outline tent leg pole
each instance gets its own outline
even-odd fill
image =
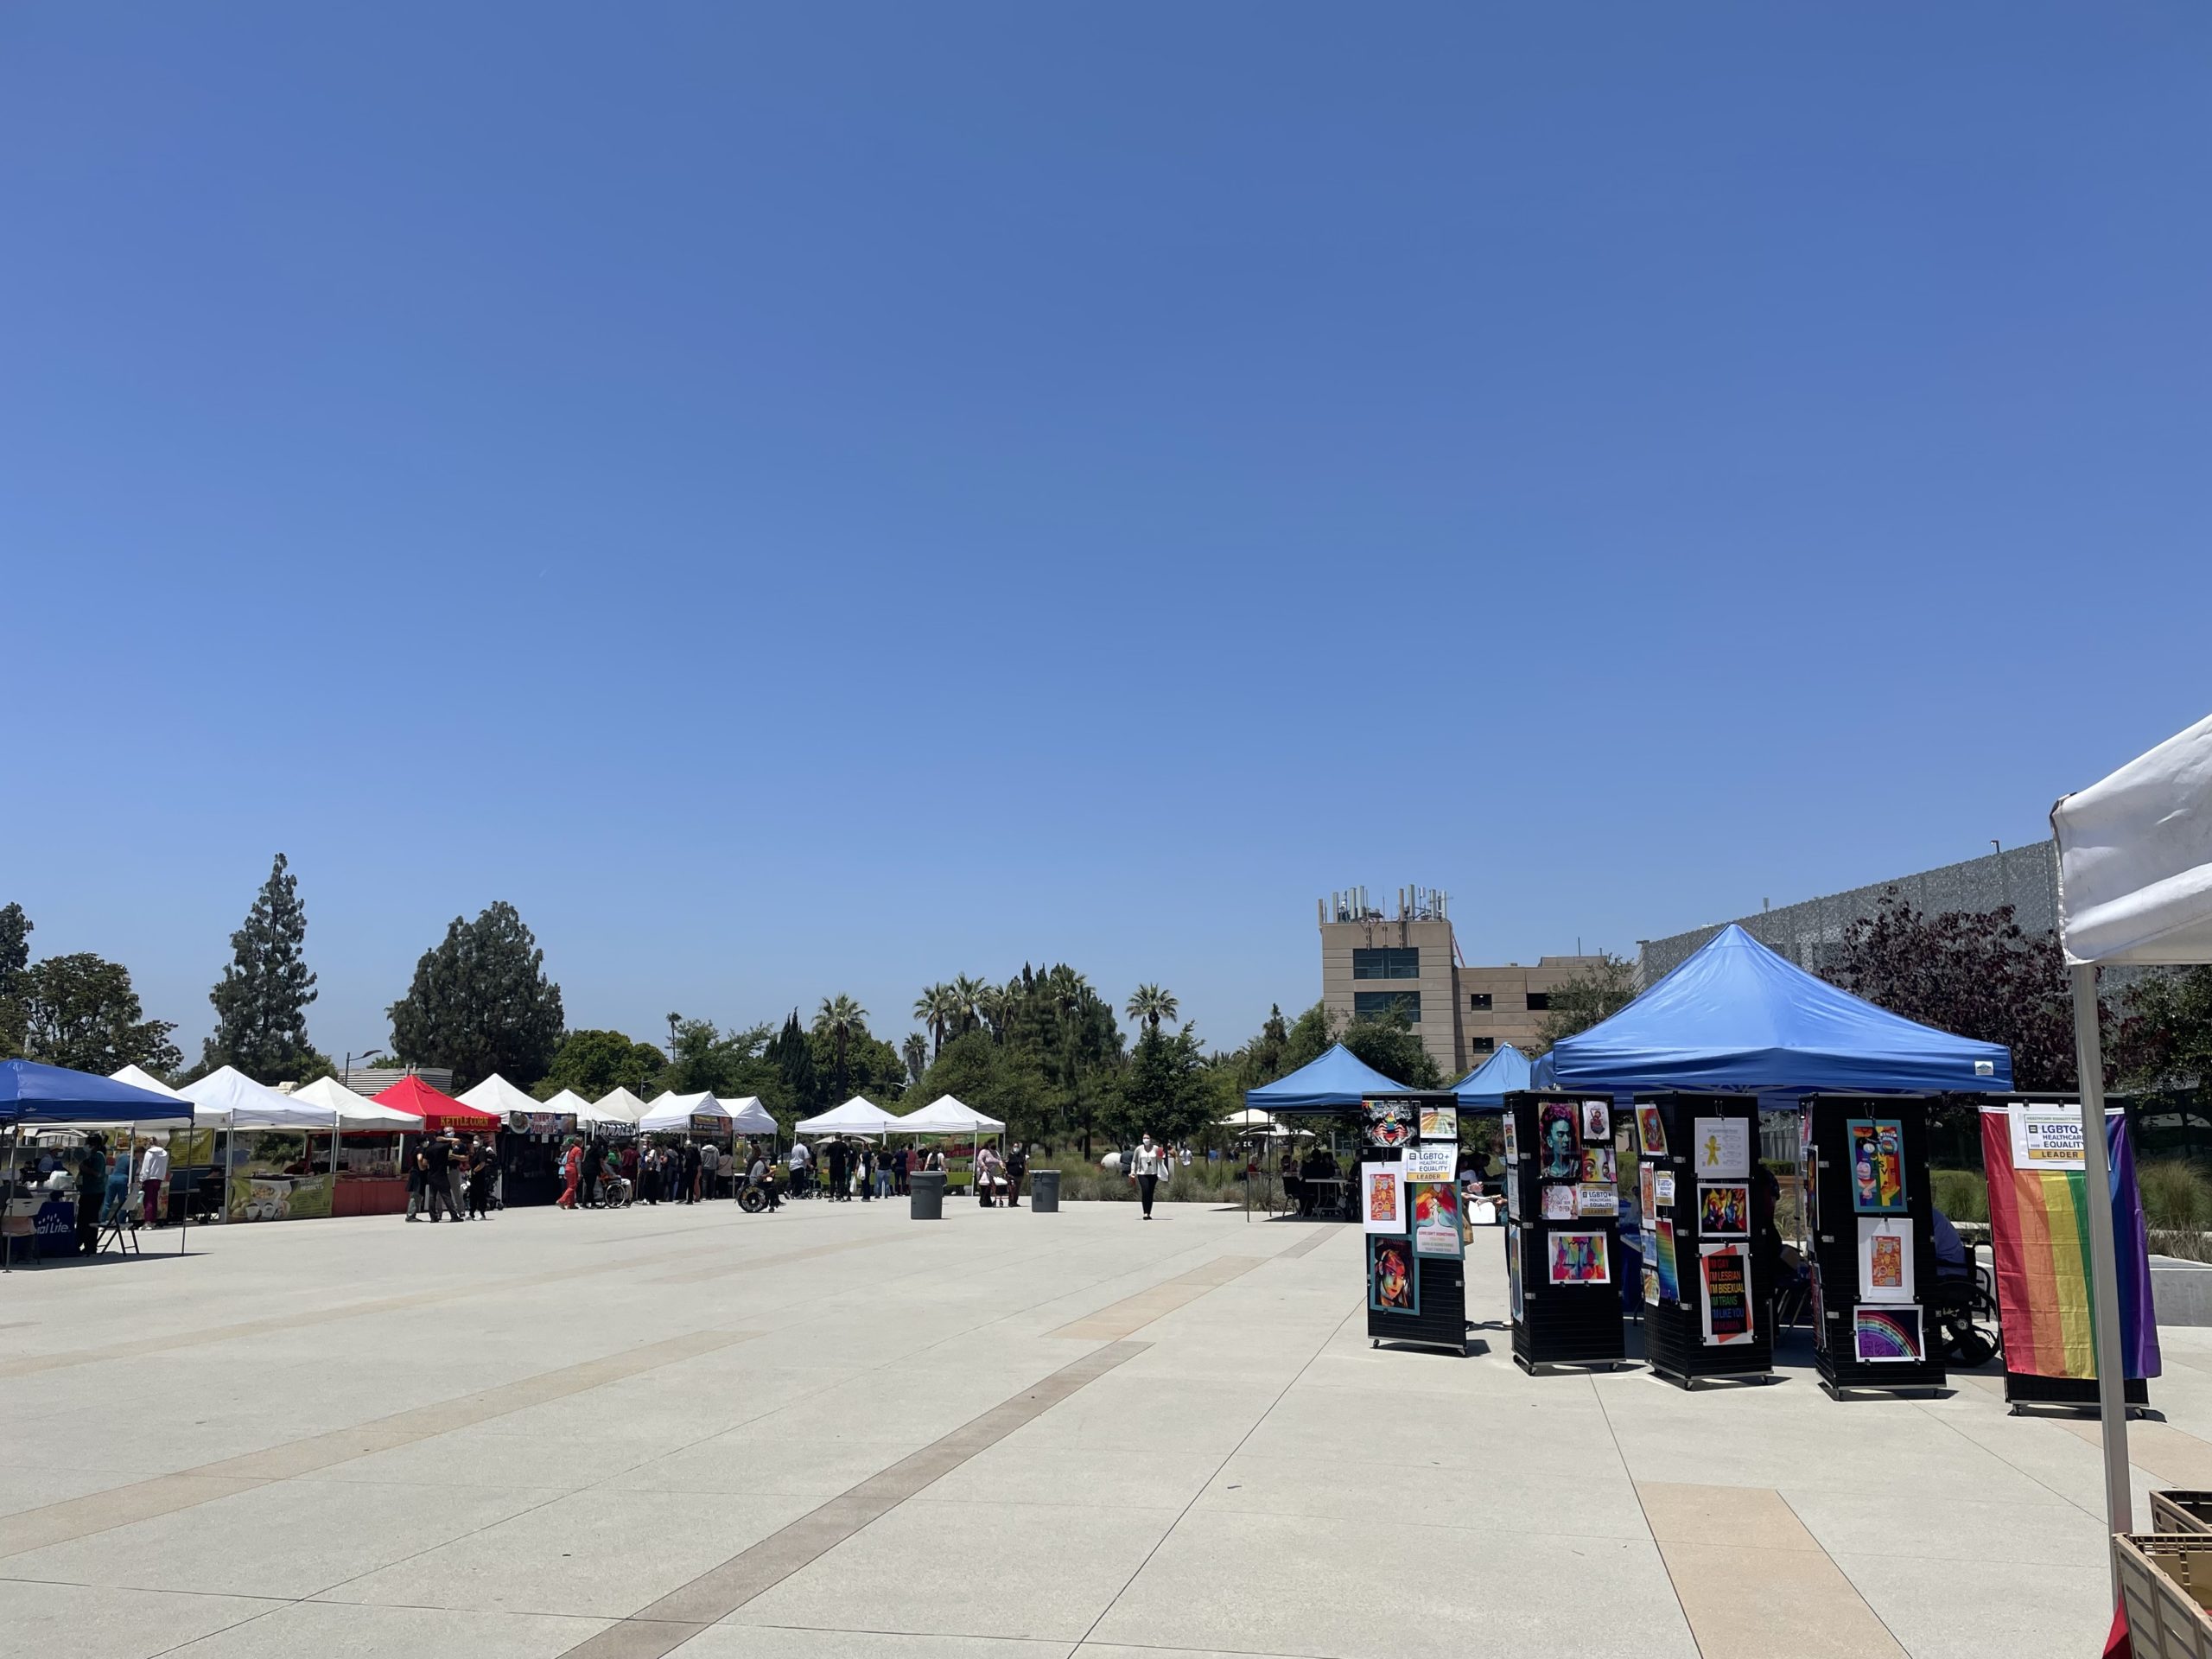
[[[2109,1532],[2132,1531],[2132,1490],[2125,1398],[2125,1361],[2122,1351],[2108,1149],[2105,1134],[2103,1071],[2098,1014],[2097,969],[2094,964],[2075,964],[2070,969],[2082,1119],[2093,1287],[2093,1334],[2101,1421]],[[2113,1563],[2113,1590],[2118,1595],[2117,1564]]]

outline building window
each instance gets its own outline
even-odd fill
[[[1491,993],[1471,993],[1469,998],[1470,1011],[1478,1012],[1491,1012],[1493,1001]]]
[[[1353,951],[1352,977],[1357,980],[1387,979],[1417,979],[1419,976],[1419,949],[1415,947],[1384,947],[1381,948],[1356,948]]]
[[[1488,1054],[1495,1052],[1496,1039],[1491,1036],[1470,1037],[1468,1041],[1471,1052]]]
[[[1355,1018],[1386,1019],[1402,1014],[1408,1023],[1417,1026],[1421,1019],[1421,1000],[1419,992],[1397,991],[1394,992],[1355,992],[1354,996]]]
[[[1539,1012],[1548,1011],[1551,1003],[1548,993],[1532,992],[1527,995],[1526,1006],[1530,1012]]]

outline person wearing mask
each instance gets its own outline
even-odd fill
[[[699,1197],[709,1200],[717,1196],[717,1185],[721,1157],[719,1146],[709,1141],[700,1147]]]
[[[842,1138],[831,1139],[828,1147],[826,1160],[830,1195],[834,1201],[842,1201],[847,1198],[846,1186],[849,1156],[847,1147]]]
[[[457,1133],[449,1130],[446,1137],[448,1153],[448,1197],[455,1221],[466,1219],[466,1202],[468,1162],[466,1150]]]
[[[677,1187],[680,1203],[696,1204],[701,1157],[699,1145],[687,1140],[680,1149],[677,1173]]]
[[[1018,1208],[1022,1181],[1027,1171],[1027,1156],[1021,1144],[1017,1142],[1014,1144],[1005,1161],[1008,1208]]]
[[[912,1160],[911,1148],[903,1147],[893,1153],[893,1166],[895,1195],[903,1197],[910,1194],[909,1180]]]
[[[108,1161],[104,1135],[92,1134],[78,1158],[76,1217],[79,1253],[88,1256],[97,1253],[99,1236],[101,1207],[105,1193]]]
[[[492,1151],[481,1136],[475,1138],[471,1150],[469,1187],[470,1213],[474,1219],[486,1219],[493,1186],[496,1160]]]
[[[141,1157],[138,1173],[142,1223],[149,1226],[162,1225],[162,1198],[170,1167],[170,1154],[164,1142],[150,1142]]]
[[[986,1145],[978,1147],[974,1162],[976,1186],[980,1207],[991,1207],[1002,1180],[999,1158],[995,1147]]]
[[[556,1206],[574,1211],[577,1206],[577,1197],[582,1178],[583,1155],[581,1144],[572,1138],[569,1142],[563,1154],[561,1166],[564,1184],[563,1192]]]
[[[1169,1173],[1169,1160],[1147,1132],[1142,1137],[1130,1160],[1131,1175],[1137,1185],[1142,1209],[1142,1219],[1148,1222],[1151,1218],[1156,1190],[1161,1179]]]
[[[602,1141],[594,1135],[585,1148],[582,1160],[579,1198],[583,1207],[600,1207],[600,1185],[605,1161],[605,1147]]]

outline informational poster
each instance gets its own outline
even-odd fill
[[[1586,1147],[1581,1150],[1580,1163],[1580,1179],[1584,1184],[1615,1185],[1618,1179],[1616,1154],[1613,1148],[1609,1147]]]
[[[1573,1180],[1579,1179],[1581,1163],[1576,1109],[1572,1102],[1553,1101],[1540,1103],[1538,1112],[1540,1173],[1543,1180]]]
[[[1576,1186],[1569,1184],[1544,1184],[1541,1190],[1542,1218],[1548,1221],[1574,1220],[1578,1215]]]
[[[1510,1318],[1517,1324],[1523,1319],[1522,1238],[1520,1230],[1516,1227],[1508,1230],[1506,1240],[1507,1263],[1509,1278],[1509,1300]]]
[[[1518,1223],[1522,1217],[1522,1185],[1518,1179],[1509,1178],[1505,1183],[1505,1196],[1506,1213],[1510,1221]]]
[[[1559,1285],[1611,1283],[1607,1234],[1602,1230],[1581,1231],[1555,1230],[1548,1237],[1549,1282]]]
[[[1701,1240],[1741,1239],[1748,1236],[1750,1219],[1750,1188],[1746,1182],[1700,1182],[1698,1188],[1699,1233]]]
[[[2060,1106],[2014,1103],[2007,1109],[2014,1170],[2076,1171],[2087,1168],[2079,1105]]]
[[[1677,1266],[1675,1226],[1672,1220],[1662,1217],[1653,1223],[1655,1267],[1658,1277],[1661,1300],[1675,1301],[1681,1300]]]
[[[1866,1119],[1848,1121],[1846,1126],[1854,1211],[1857,1214],[1905,1214],[1908,1209],[1904,1167],[1902,1152],[1902,1122],[1897,1120]]]
[[[1585,1141],[1610,1143],[1611,1140],[1610,1102],[1603,1100],[1586,1100],[1581,1103],[1581,1133]]]
[[[1403,1234],[1408,1230],[1402,1171],[1398,1164],[1363,1163],[1360,1166],[1360,1209],[1365,1231],[1370,1234]]]
[[[1731,1243],[1700,1247],[1699,1259],[1703,1293],[1701,1312],[1703,1342],[1711,1347],[1750,1343],[1755,1338],[1748,1253],[1744,1245]]]
[[[1639,1103],[1634,1109],[1641,1153],[1647,1156],[1663,1157],[1669,1153],[1662,1116],[1657,1105]]]
[[[1864,1303],[1908,1304],[1916,1302],[1911,1221],[1906,1217],[1863,1217],[1857,1218],[1859,1281],[1859,1300]]]
[[[1853,1353],[1858,1361],[1872,1363],[1916,1363],[1925,1358],[1922,1309],[1918,1306],[1859,1306],[1853,1307]]]
[[[1450,1179],[1455,1178],[1458,1150],[1456,1141],[1432,1141],[1409,1145],[1405,1150],[1400,1166],[1408,1180],[1432,1179]]]
[[[1751,1120],[1740,1117],[1699,1117],[1694,1120],[1691,1148],[1694,1173],[1700,1179],[1747,1179],[1749,1174]]]
[[[1414,1103],[1407,1100],[1372,1099],[1363,1101],[1363,1144],[1370,1147],[1395,1150],[1414,1141],[1416,1126]]]
[[[1374,1311],[1410,1313],[1419,1311],[1416,1269],[1408,1238],[1379,1236],[1368,1238],[1370,1306]]]
[[[1675,1198],[1675,1178],[1672,1172],[1662,1169],[1655,1169],[1653,1183],[1656,1202],[1661,1205],[1673,1205]]]
[[[1416,1180],[1407,1183],[1415,1252],[1423,1256],[1460,1259],[1464,1253],[1460,1218],[1460,1193],[1456,1183],[1447,1180]]]
[[[1508,1165],[1516,1164],[1519,1159],[1516,1116],[1510,1111],[1503,1116],[1503,1158]]]
[[[730,1134],[729,1120],[716,1114],[692,1114],[690,1118],[690,1133],[693,1137],[713,1140],[727,1137]]]
[[[1419,1116],[1419,1138],[1423,1141],[1444,1141],[1456,1142],[1459,1132],[1457,1106],[1425,1104],[1421,1107]]]
[[[1581,1185],[1575,1189],[1578,1217],[1613,1217],[1619,1214],[1618,1189],[1610,1184]]]

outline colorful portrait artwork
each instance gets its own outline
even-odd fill
[[[1394,1164],[1362,1163],[1360,1172],[1361,1214],[1366,1233],[1404,1233],[1407,1230],[1404,1204],[1404,1183],[1401,1167]]]
[[[1613,1281],[1613,1261],[1605,1248],[1605,1236],[1602,1233],[1572,1233],[1562,1230],[1554,1232],[1548,1241],[1551,1252],[1551,1282],[1556,1285],[1611,1285]]]
[[[1410,1241],[1402,1236],[1375,1236],[1369,1238],[1370,1309],[1381,1312],[1411,1313],[1418,1312],[1416,1272]]]
[[[1910,1217],[1866,1217],[1857,1218],[1859,1302],[1909,1305],[1916,1301]]]
[[[1585,1100],[1580,1104],[1582,1137],[1586,1141],[1611,1143],[1611,1139],[1610,1103],[1602,1100]]]
[[[1416,1117],[1414,1103],[1406,1100],[1373,1099],[1363,1101],[1363,1140],[1366,1147],[1395,1150],[1415,1140]]]
[[[1519,1229],[1509,1229],[1506,1236],[1506,1253],[1509,1280],[1509,1303],[1510,1318],[1516,1324],[1523,1320],[1522,1242]]]
[[[1641,1153],[1647,1156],[1662,1157],[1667,1154],[1668,1147],[1663,1120],[1659,1106],[1653,1104],[1638,1103],[1634,1109]]]
[[[1755,1338],[1748,1250],[1738,1243],[1700,1247],[1699,1265],[1703,1281],[1702,1339],[1707,1346],[1721,1346],[1750,1342]]]
[[[1642,1299],[1646,1306],[1656,1305],[1659,1300],[1658,1281],[1656,1268],[1647,1264],[1642,1270]]]
[[[1747,1238],[1750,1224],[1750,1189],[1747,1182],[1708,1183],[1700,1182],[1698,1188],[1698,1230],[1701,1239]]]
[[[1420,1181],[1408,1183],[1409,1205],[1415,1250],[1417,1255],[1458,1259],[1463,1255],[1459,1189],[1454,1181]]]
[[[1541,1212],[1542,1218],[1547,1221],[1573,1220],[1577,1216],[1577,1190],[1574,1185],[1565,1184],[1544,1184],[1541,1190]]]
[[[1656,1215],[1657,1207],[1656,1193],[1656,1166],[1649,1162],[1639,1166],[1639,1193],[1642,1214],[1648,1218]]]
[[[1516,1117],[1514,1113],[1508,1111],[1503,1115],[1503,1160],[1510,1165],[1518,1163],[1519,1153]]]
[[[1864,1363],[1917,1363],[1924,1358],[1922,1308],[1917,1306],[1855,1306],[1853,1321],[1854,1357]]]
[[[1419,1138],[1424,1141],[1457,1141],[1459,1134],[1457,1106],[1423,1104],[1419,1110]]]
[[[1584,1147],[1580,1157],[1580,1181],[1585,1185],[1616,1185],[1618,1178],[1616,1154],[1611,1147]]]
[[[1847,1146],[1855,1214],[1906,1214],[1908,1205],[1902,1147],[1902,1122],[1897,1120],[1864,1119],[1847,1122]]]
[[[1675,1222],[1661,1217],[1653,1224],[1655,1264],[1659,1287],[1659,1300],[1670,1302],[1680,1300]]]
[[[1539,1103],[1537,1122],[1541,1178],[1546,1180],[1573,1181],[1580,1177],[1581,1161],[1575,1106],[1572,1102],[1548,1101]]]

